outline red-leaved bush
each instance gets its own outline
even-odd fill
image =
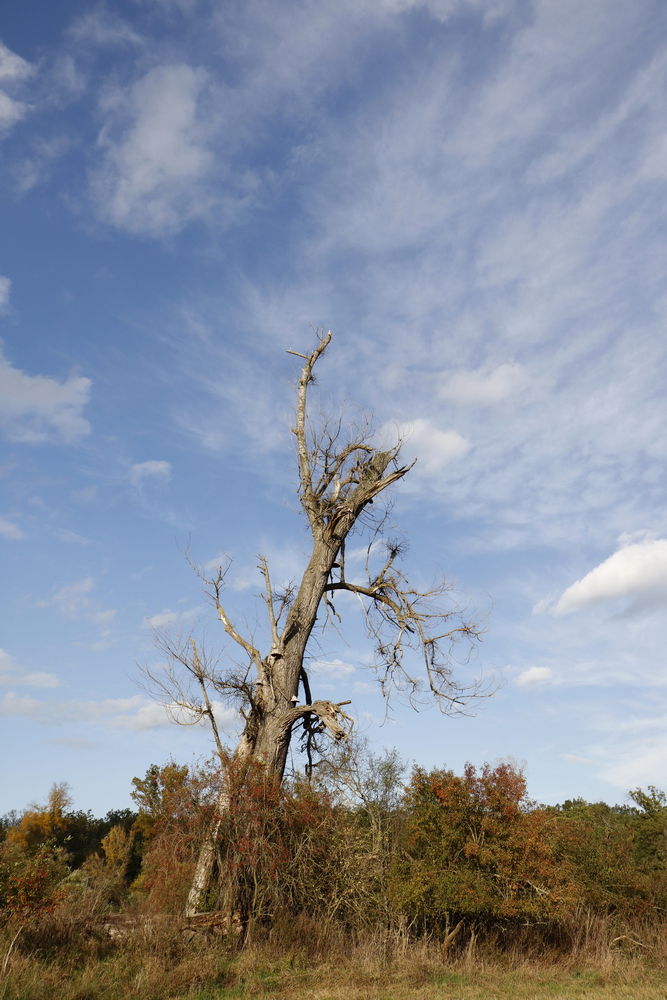
[[[153,910],[175,912],[183,910],[201,842],[214,830],[217,848],[217,883],[209,906],[237,909],[260,920],[279,909],[302,911],[330,904],[343,914],[355,890],[354,879],[346,885],[344,876],[350,865],[349,823],[341,810],[335,809],[326,793],[311,787],[306,781],[283,783],[267,773],[256,761],[240,760],[229,753],[218,768],[210,764],[190,769],[170,763],[163,768],[151,767],[144,779],[135,779],[133,796],[139,807],[139,826],[147,843],[141,874],[134,886],[145,894],[147,905]],[[217,809],[219,794],[224,787],[226,806],[219,815]]]
[[[0,909],[7,916],[26,922],[52,911],[66,896],[60,882],[69,874],[62,850],[48,845],[43,845],[30,854],[14,844],[4,844],[0,853]]]

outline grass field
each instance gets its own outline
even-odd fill
[[[655,956],[624,954],[617,950],[551,961],[535,956],[528,959],[461,956],[452,964],[444,967],[435,948],[418,947],[389,958],[367,948],[334,958],[308,959],[303,953],[281,954],[266,948],[251,948],[233,956],[209,942],[194,947],[170,949],[165,939],[130,943],[105,955],[63,961],[61,955],[40,956],[24,952],[14,955],[0,984],[0,1000],[161,1000],[229,1000],[250,997],[281,997],[293,1000],[511,1000],[667,1000],[667,966]]]
[[[314,976],[288,976],[268,973],[261,981],[257,979],[228,988],[211,988],[183,995],[207,1000],[222,1000],[255,996],[288,996],[297,1000],[411,1000],[510,1000],[566,1000],[584,998],[595,1000],[663,1000],[667,995],[667,974],[603,973],[592,971],[567,972],[548,968],[537,970],[523,969],[511,972],[486,969],[446,973],[426,977],[426,982],[417,982],[422,977],[403,974],[345,977],[345,982],[337,982],[332,969],[328,983],[321,973]]]

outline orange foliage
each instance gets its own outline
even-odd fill
[[[49,792],[48,801],[45,806],[35,805],[24,813],[18,826],[10,828],[7,833],[6,841],[10,844],[16,844],[24,850],[33,851],[62,833],[66,827],[65,813],[72,803],[68,784],[63,782],[53,784]]]
[[[448,914],[486,919],[558,920],[583,907],[601,911],[643,912],[655,903],[650,877],[635,864],[631,832],[619,827],[605,829],[547,808],[539,808],[527,798],[524,775],[514,765],[503,763],[494,768],[487,764],[479,771],[469,763],[461,777],[447,770],[415,770],[405,798],[406,820],[404,850],[393,866],[390,889],[395,904],[418,920],[439,925]]]
[[[344,845],[343,816],[336,813],[325,793],[313,790],[307,783],[282,784],[255,761],[241,761],[230,754],[224,759],[222,770],[207,766],[191,769],[168,764],[165,768],[151,767],[145,779],[134,779],[136,791],[133,796],[140,808],[139,825],[149,832],[150,837],[137,887],[145,892],[150,908],[174,913],[184,906],[201,840],[218,820],[218,885],[209,904],[219,906],[232,896],[235,907],[259,917],[275,905],[300,910],[330,889],[343,868],[332,857]],[[230,806],[221,817],[216,815],[217,796],[224,782]]]

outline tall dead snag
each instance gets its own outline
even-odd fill
[[[410,467],[399,463],[400,442],[386,450],[378,446],[370,419],[348,420],[346,412],[328,418],[309,403],[314,368],[331,342],[331,333],[320,332],[316,348],[308,355],[293,353],[304,360],[298,383],[294,433],[298,462],[298,495],[312,535],[312,553],[299,585],[278,593],[273,587],[266,558],[259,557],[272,647],[265,655],[235,626],[223,604],[226,566],[209,576],[199,571],[226,634],[242,650],[244,665],[224,672],[210,665],[191,636],[179,644],[162,635],[158,639],[170,665],[167,674],[147,671],[149,682],[156,683],[165,701],[182,712],[189,707],[194,721],[209,718],[219,745],[208,689],[212,689],[239,709],[246,723],[236,751],[237,757],[259,759],[268,772],[282,778],[294,725],[301,722],[309,760],[318,734],[326,732],[335,740],[345,739],[347,717],[339,704],[312,698],[306,663],[307,648],[319,613],[326,620],[337,615],[332,600],[340,590],[356,595],[363,606],[367,628],[376,645],[376,668],[386,698],[401,692],[413,703],[425,694],[433,696],[446,714],[460,711],[480,692],[478,685],[468,689],[458,684],[451,671],[453,647],[463,641],[467,654],[482,629],[452,599],[450,586],[443,581],[426,592],[412,588],[397,567],[402,544],[384,538],[384,556],[379,570],[371,570],[371,552],[377,552],[377,544],[370,545],[365,584],[351,582],[345,576],[345,542],[356,527],[371,530],[373,543],[382,541],[385,518],[370,509],[376,499],[405,476]],[[188,903],[188,913],[197,912],[206,902],[215,863],[219,826],[230,803],[224,790],[217,808],[220,819],[202,848]],[[420,667],[414,668],[408,650],[417,651]],[[297,703],[300,684],[304,693],[304,704]]]

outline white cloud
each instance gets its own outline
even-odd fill
[[[33,139],[30,148],[30,154],[23,158],[21,162],[16,165],[14,171],[16,185],[20,193],[26,192],[45,180],[50,176],[54,163],[64,155],[70,148],[70,140],[64,136],[57,136],[47,140],[42,137]]]
[[[220,553],[205,563],[203,568],[207,571],[214,570],[227,567],[230,563],[230,558],[225,552],[220,552]]]
[[[121,713],[111,717],[110,723],[113,727],[137,731],[163,728],[176,724],[189,726],[193,724],[193,715],[179,705],[163,705],[156,702],[141,704],[135,711]],[[224,731],[234,727],[238,722],[239,717],[235,710],[224,706],[221,702],[212,701],[212,707],[219,727]],[[204,729],[208,727],[208,720],[202,719],[194,724]]]
[[[0,535],[8,539],[17,540],[25,538],[25,533],[13,522],[4,517],[0,516]]]
[[[346,562],[364,562],[369,558],[380,552],[385,551],[383,541],[373,541],[370,546],[366,545],[352,548],[346,548],[345,555]]]
[[[4,84],[25,79],[33,73],[34,69],[30,63],[17,54],[12,51],[0,41],[0,83]]]
[[[282,330],[300,322],[298,306],[316,286],[322,300],[310,316],[364,315],[356,346],[338,323],[336,344],[344,343],[341,382],[353,398],[366,400],[381,417],[417,413],[439,426],[433,373],[445,371],[466,376],[450,388],[461,403],[481,393],[487,403],[506,392],[521,369],[546,390],[523,407],[501,406],[493,418],[469,405],[457,418],[455,431],[475,445],[466,461],[448,465],[446,501],[453,514],[510,522],[515,546],[619,530],[619,510],[658,506],[666,454],[667,422],[659,394],[666,359],[656,219],[664,212],[657,185],[649,189],[635,174],[645,141],[664,128],[667,86],[663,46],[641,48],[640,22],[649,16],[649,5],[614,5],[615,19],[604,17],[605,3],[578,4],[566,0],[567,20],[551,2],[535,2],[530,18],[512,4],[514,20],[491,68],[474,73],[464,87],[457,78],[457,39],[443,41],[442,57],[411,67],[393,91],[385,86],[377,103],[367,97],[342,121],[331,116],[319,130],[311,152],[321,166],[320,179],[306,190],[315,235],[301,249],[304,278],[286,289],[265,288],[266,315],[274,314],[270,336],[289,348]],[[388,394],[382,378],[393,364],[405,375]],[[333,21],[332,6],[320,5]]]
[[[608,600],[620,598],[634,598],[638,607],[644,602],[667,602],[667,539],[656,539],[626,545],[564,591],[551,612],[556,616],[562,616]]]
[[[10,278],[4,276],[0,276],[0,313],[6,311],[9,301],[12,283]]]
[[[144,624],[152,628],[161,629],[168,627],[177,623],[190,623],[206,610],[206,605],[198,605],[184,611],[179,612],[166,608],[156,614],[144,617]]]
[[[8,48],[0,40],[0,89],[0,129],[0,133],[5,132],[24,117],[29,109],[26,104],[11,97],[7,91],[25,81],[34,71],[34,67],[28,62]]]
[[[90,486],[72,491],[72,498],[81,503],[93,503],[97,497],[98,491],[98,486]]]
[[[95,585],[93,577],[88,577],[60,589],[48,602],[42,602],[57,606],[63,616],[72,619],[83,617],[89,606],[89,600],[88,595]]]
[[[28,696],[17,695],[9,691],[0,701],[0,716],[30,718],[44,724],[59,724],[67,722],[87,723],[108,726],[112,728],[138,732],[171,727],[176,719],[188,724],[188,714],[176,706],[164,706],[139,695],[122,699],[105,699],[97,701],[44,701]],[[221,728],[231,728],[237,720],[236,712],[218,703],[213,703],[214,710]]]
[[[440,473],[445,466],[462,457],[470,450],[470,442],[455,430],[441,430],[433,425],[430,420],[420,418],[401,427],[401,434],[406,440],[403,452],[417,454],[419,471],[430,475]]]
[[[139,731],[162,728],[172,724],[167,709],[162,705],[155,702],[140,705],[134,712],[126,712],[113,716],[110,720],[111,724],[116,728]]]
[[[285,588],[293,582],[301,579],[307,560],[302,549],[296,545],[277,545],[272,542],[264,540],[257,549],[266,557],[273,589]],[[220,554],[205,564],[205,569],[209,570],[230,565],[229,581],[233,591],[242,592],[254,587],[259,591],[263,586],[263,578],[259,563],[259,558],[236,567],[224,553]]]
[[[137,483],[147,478],[160,479],[169,479],[171,475],[171,464],[167,461],[162,461],[150,460],[145,462],[132,465],[130,472],[130,478]]]
[[[165,727],[170,724],[166,711],[163,707],[139,695],[124,699],[108,699],[97,701],[44,701],[28,696],[19,696],[9,691],[0,702],[0,714],[9,717],[27,717],[43,723],[59,723],[71,721],[105,724],[118,728],[138,730]]]
[[[526,387],[530,381],[524,367],[517,363],[505,363],[490,371],[462,371],[452,374],[446,378],[438,390],[439,397],[454,406],[493,406],[508,399]]]
[[[171,7],[171,6],[176,7],[186,13],[192,12],[197,4],[199,0],[139,0],[143,3],[152,3],[158,6]]]
[[[199,108],[207,77],[203,71],[180,64],[159,66],[152,69],[128,91],[115,91],[107,94],[103,107],[110,120],[99,136],[98,145],[104,154],[104,165],[93,178],[93,189],[104,216],[115,225],[135,233],[163,234],[179,228],[190,219],[200,217],[210,210],[212,202],[201,185],[214,166],[213,155],[206,145],[210,128],[210,117]]]
[[[168,609],[163,609],[163,611],[149,617],[145,617],[145,623],[152,628],[160,629],[173,624],[179,619],[179,613]]]
[[[423,0],[365,0],[274,4],[261,0],[251,0],[238,18],[227,5],[215,6],[208,23],[203,8],[197,19],[214,52],[200,42],[188,60],[155,66],[129,88],[110,87],[100,107],[106,121],[98,141],[104,162],[92,177],[94,195],[105,219],[131,232],[158,236],[178,230],[192,219],[210,218],[213,208],[220,217],[234,216],[241,207],[258,204],[265,184],[272,188],[281,181],[274,171],[252,166],[257,142],[278,124],[285,123],[286,137],[295,125],[298,137],[292,155],[295,161],[317,157],[322,114],[321,98],[360,71],[355,58],[360,43],[379,29],[395,27],[404,11],[424,6]],[[80,28],[99,44],[142,41],[129,34],[125,22],[95,13],[82,19]],[[464,8],[483,9],[486,21],[502,15],[508,0],[428,0],[427,9],[441,23]],[[233,82],[219,72],[221,53],[235,53]],[[175,5],[189,10],[194,0],[170,0]],[[156,45],[152,61],[164,60],[164,50]],[[313,134],[304,140],[305,124],[313,122]],[[211,71],[200,68],[209,60]]]
[[[309,670],[315,675],[323,677],[334,678],[345,678],[354,673],[356,668],[352,665],[337,658],[331,661],[325,661],[315,660],[311,662]]]
[[[68,33],[76,42],[100,47],[124,45],[129,44],[140,47],[143,43],[142,38],[133,30],[127,22],[107,11],[99,9],[90,11],[75,20],[69,29]]]
[[[553,678],[553,672],[551,668],[545,667],[531,667],[522,672],[518,677],[516,682],[518,686],[523,687],[532,686],[543,683]]]
[[[85,545],[91,544],[91,541],[78,533],[67,529],[58,529],[56,532],[57,536],[63,541],[74,544]]]
[[[106,630],[117,613],[115,609],[98,610],[95,604],[88,595],[95,588],[95,582],[92,577],[88,577],[62,588],[48,600],[38,602],[37,607],[55,606],[60,614],[67,620],[77,620],[86,619],[92,621],[102,629]]]
[[[16,685],[47,688],[60,687],[60,682],[56,675],[51,673],[30,671],[17,662],[10,654],[0,648],[0,685]]]
[[[572,754],[567,753],[560,755],[562,759],[570,763],[585,764],[585,765],[594,763],[591,759]]]
[[[31,376],[12,366],[0,353],[0,426],[11,441],[35,444],[55,439],[71,444],[81,437],[90,434],[90,424],[82,417],[81,412],[89,399],[91,380],[81,376],[73,376],[63,381],[43,375]]]

